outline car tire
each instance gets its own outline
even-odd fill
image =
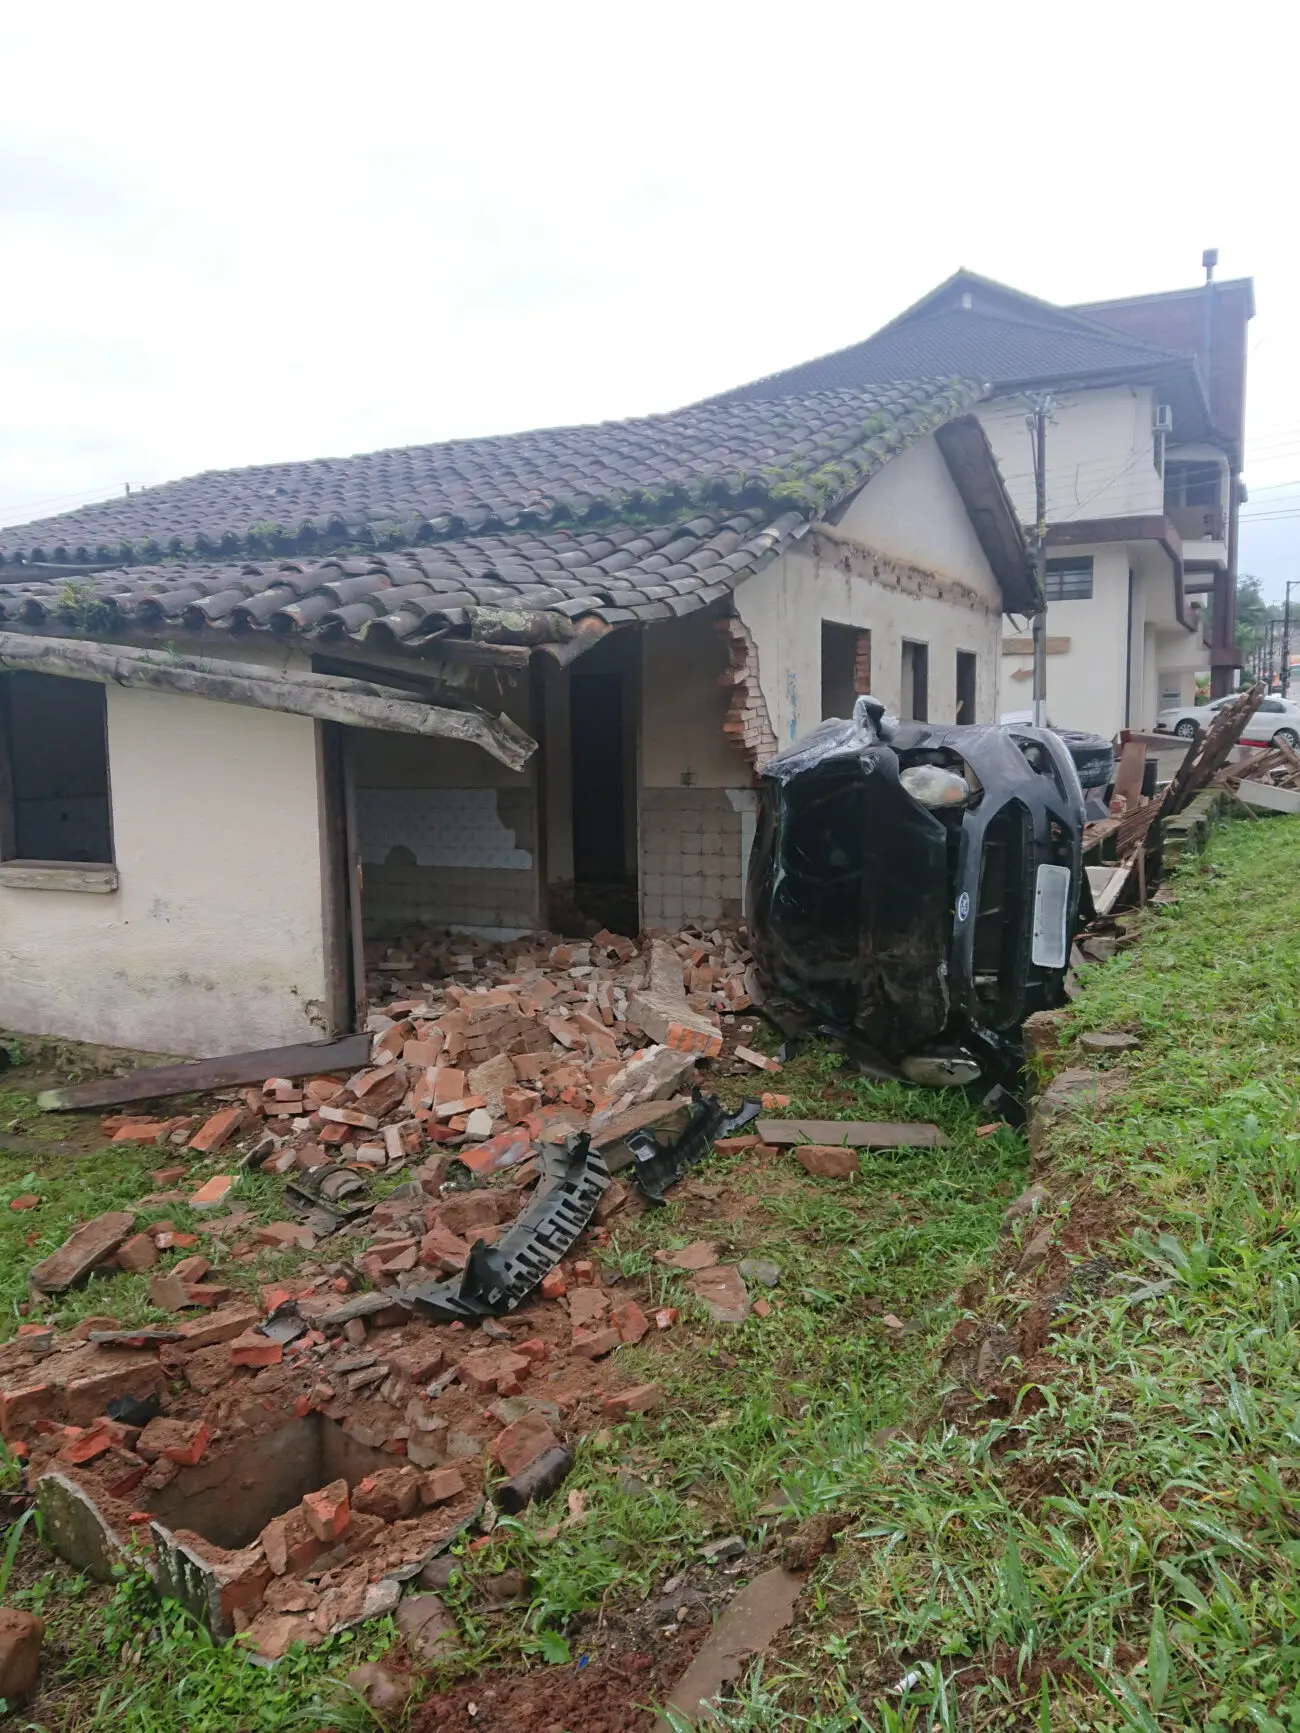
[[[1272,737],[1273,745],[1282,744],[1293,749],[1300,747],[1300,734],[1290,727],[1277,730]]]
[[[1193,719],[1185,718],[1176,725],[1173,732],[1177,737],[1187,740],[1194,740],[1201,732],[1199,724]]]

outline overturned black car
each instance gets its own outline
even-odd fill
[[[767,991],[856,1042],[902,1076],[930,1084],[1010,1081],[1020,1063],[1019,1025],[1030,1012],[1060,1005],[1080,900],[1083,796],[1069,750],[1053,732],[1025,726],[939,726],[895,721],[872,698],[860,698],[851,721],[829,721],[763,766],[757,831],[750,859],[747,902],[751,947]]]

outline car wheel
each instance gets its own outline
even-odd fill
[[[1293,749],[1300,745],[1300,734],[1290,727],[1277,730],[1272,739],[1274,745],[1283,744]]]
[[[1194,719],[1187,718],[1180,721],[1176,726],[1173,731],[1177,737],[1187,740],[1195,739],[1200,733],[1200,726]]]

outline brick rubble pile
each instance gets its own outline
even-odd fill
[[[396,995],[374,1019],[372,1064],[351,1078],[269,1079],[202,1120],[114,1115],[104,1126],[114,1139],[180,1147],[228,1166],[192,1190],[173,1190],[187,1166],[159,1168],[148,1204],[183,1203],[196,1213],[192,1233],[165,1219],[137,1229],[135,1210],[115,1211],[86,1224],[31,1272],[34,1297],[60,1293],[106,1266],[135,1272],[167,1322],[131,1330],[104,1316],[64,1333],[31,1321],[0,1352],[0,1436],[60,1495],[86,1498],[111,1536],[140,1538],[166,1575],[180,1556],[208,1582],[207,1605],[217,1631],[247,1630],[268,1656],[371,1615],[484,1511],[485,1485],[537,1470],[593,1426],[659,1405],[659,1386],[628,1382],[615,1350],[673,1326],[676,1311],[642,1304],[598,1258],[614,1214],[644,1207],[634,1184],[612,1181],[589,1231],[516,1312],[476,1324],[436,1322],[403,1297],[406,1290],[457,1275],[480,1240],[494,1245],[530,1199],[542,1144],[585,1130],[610,1153],[632,1127],[685,1118],[694,1064],[721,1054],[724,1020],[748,1008],[743,942],[726,932],[656,939],[647,950],[611,933],[579,945],[532,941],[469,949],[465,940],[426,937],[380,959],[381,981]],[[361,1472],[316,1487],[234,1552],[186,1529],[177,1492],[229,1482],[232,1496],[247,1498],[253,1441],[314,1414],[338,1425]],[[260,1224],[239,1200],[240,1166],[259,1166],[292,1182],[325,1173],[397,1180],[381,1202],[319,1243],[303,1219]],[[676,1264],[717,1319],[745,1317],[749,1302],[742,1278],[707,1245]],[[228,1276],[272,1247],[302,1254],[295,1274],[253,1297]]]

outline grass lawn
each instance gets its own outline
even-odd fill
[[[951,1138],[945,1150],[864,1155],[856,1182],[812,1180],[789,1156],[712,1158],[668,1209],[619,1222],[601,1261],[639,1301],[679,1306],[680,1325],[619,1354],[627,1383],[657,1379],[670,1396],[662,1412],[590,1435],[562,1493],[497,1528],[449,1592],[468,1644],[464,1667],[579,1665],[672,1574],[706,1572],[698,1549],[713,1537],[740,1536],[754,1569],[777,1561],[781,1529],[822,1511],[853,1518],[809,1580],[794,1633],[746,1683],[724,1723],[734,1730],[1200,1728],[1300,1729],[1300,1380],[1293,1320],[1300,1320],[1296,1170],[1300,952],[1300,822],[1230,825],[1179,881],[1180,903],[1150,914],[1146,942],[1091,973],[1069,1026],[1136,1029],[1144,1038],[1089,1111],[1057,1124],[1038,1163],[1048,1197],[1040,1218],[999,1239],[1001,1216],[1029,1172],[1023,1140],[1007,1128],[982,1139],[965,1098],[865,1084],[812,1048],[775,1078],[797,1116],[938,1119]],[[334,1681],[390,1639],[384,1624],[266,1671],[151,1601],[136,1584],[89,1586],[41,1554],[25,1534],[7,1597],[49,1618],[46,1684],[26,1722],[59,1733],[228,1733],[261,1728],[357,1728],[374,1724]],[[0,1199],[29,1189],[47,1201],[24,1217],[0,1210],[0,1300],[7,1334],[16,1326],[25,1268],[80,1215],[141,1197],[162,1152],[122,1150],[82,1157],[0,1156]],[[766,1317],[717,1326],[652,1252],[702,1239],[780,1267]],[[990,1394],[942,1367],[944,1346],[979,1325],[1030,1339]],[[97,1310],[140,1319],[138,1278],[114,1277],[74,1296],[60,1322]],[[476,1584],[504,1567],[524,1570],[534,1585],[526,1608],[486,1612]],[[1022,1243],[1045,1222],[1071,1250],[1016,1278]],[[277,1212],[271,1182],[253,1181],[245,1198],[264,1217]],[[0,1130],[28,1110],[14,1093],[0,1102]],[[670,1612],[654,1640],[672,1644]]]
[[[1300,873],[1300,821],[1231,824],[1177,881],[1178,905],[1151,912],[1144,944],[1091,973],[1067,1028],[1135,1030],[1144,1043],[1105,1084],[1099,1104],[1054,1126],[1037,1173],[1049,1191],[1042,1221],[1071,1238],[1071,1219],[1096,1221],[1081,1281],[1049,1263],[1037,1276],[994,1281],[982,1315],[1009,1327],[1045,1305],[1051,1331],[1043,1350],[1008,1368],[1011,1400],[967,1407],[958,1421],[894,1445],[887,1466],[850,1458],[841,1494],[857,1513],[853,1531],[818,1583],[802,1630],[724,1724],[730,1729],[971,1728],[1096,1729],[1249,1728],[1288,1733],[1300,1727]],[[1014,1273],[1014,1248],[994,1266]]]

